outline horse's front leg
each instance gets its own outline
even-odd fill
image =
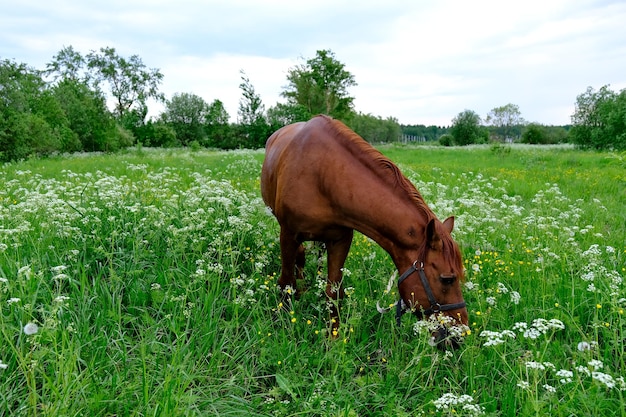
[[[352,242],[353,236],[353,230],[349,230],[337,240],[330,241],[326,241],[327,254],[328,280],[325,292],[329,300],[331,327],[331,335],[337,338],[339,323],[339,302],[344,298],[345,294],[342,282],[342,270]]]

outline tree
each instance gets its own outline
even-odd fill
[[[400,126],[397,120],[391,117],[384,119],[379,116],[374,116],[370,114],[357,113],[352,116],[348,122],[348,126],[354,130],[358,134],[367,141],[371,143],[384,143],[396,141],[402,134]]]
[[[216,99],[209,105],[205,120],[205,128],[207,140],[205,146],[210,146],[227,149],[235,148],[235,137],[229,123],[230,116],[226,110],[222,101]]]
[[[267,119],[272,131],[279,129],[279,128],[292,123],[309,120],[311,116],[307,108],[299,104],[291,104],[277,103],[276,105],[268,109],[267,114]]]
[[[166,100],[165,109],[161,116],[165,122],[171,126],[176,133],[176,136],[182,145],[186,146],[193,141],[200,143],[206,142],[206,135],[204,129],[204,124],[209,112],[209,106],[203,98],[197,95],[190,93],[175,93],[171,100]]]
[[[577,97],[575,111],[571,118],[573,126],[570,133],[573,142],[584,148],[605,149],[612,148],[621,150],[626,149],[626,88],[619,93],[614,92],[607,86],[603,86],[597,91],[590,87],[582,94]]]
[[[126,145],[113,117],[106,107],[104,96],[100,93],[89,88],[89,86],[76,78],[69,77],[63,79],[52,87],[52,91],[68,119],[70,129],[77,134],[78,146],[65,150],[108,151],[116,150]]]
[[[63,110],[41,76],[40,72],[33,69],[24,64],[18,64],[14,61],[4,60],[0,62],[0,160],[7,161],[22,159],[34,154],[44,155],[57,151],[73,150],[76,144],[76,135],[69,127],[69,123]]]
[[[486,121],[489,124],[493,126],[495,135],[500,138],[501,141],[512,141],[514,138],[519,136],[521,127],[524,123],[519,107],[514,104],[509,104],[492,109],[487,116]]]
[[[242,97],[239,102],[239,108],[238,113],[240,126],[242,130],[242,135],[245,139],[244,146],[256,148],[264,146],[266,140],[269,132],[269,127],[265,118],[265,108],[260,97],[256,92],[245,72],[242,70],[240,71],[242,83],[238,86],[242,91]]]
[[[481,125],[481,119],[479,115],[473,111],[469,110],[465,110],[460,113],[453,119],[450,131],[456,145],[465,145],[482,142],[483,135]]]
[[[290,69],[287,77],[289,84],[281,95],[286,97],[290,105],[300,105],[307,109],[309,116],[322,113],[340,119],[346,120],[352,112],[354,98],[348,95],[348,88],[357,85],[353,75],[345,69],[345,65],[337,60],[333,52],[329,50],[318,50],[315,57],[306,61],[306,63]]]
[[[143,119],[147,113],[147,100],[151,98],[163,100],[163,95],[157,90],[163,78],[163,74],[157,69],[147,69],[138,55],[132,55],[129,59],[119,56],[114,48],[104,46],[99,52],[91,51],[86,57],[87,68],[92,72],[95,82],[98,86],[102,83],[106,83],[115,101],[114,114],[120,119],[133,108]]]
[[[84,57],[78,52],[74,50],[72,46],[65,47],[54,56],[52,61],[46,65],[45,75],[53,76],[55,81],[62,80],[80,80],[88,84],[89,79],[89,75],[85,70],[86,62]]]

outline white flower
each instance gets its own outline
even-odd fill
[[[8,367],[8,364],[3,363],[1,359],[0,361],[0,370],[5,369],[9,368]]]
[[[550,393],[554,393],[556,392],[556,388],[548,384],[544,384],[543,387],[546,391]]]
[[[7,300],[7,304],[11,305],[12,304],[20,302],[20,298],[14,297],[11,298]]]
[[[37,324],[30,322],[23,327],[23,330],[26,335],[32,335],[36,334],[39,330],[39,328]]]
[[[458,396],[451,393],[446,393],[442,396],[432,402],[434,404],[437,410],[450,411],[455,407],[460,407],[471,416],[476,416],[484,414],[484,408],[479,405],[473,404],[474,398],[465,394]]]
[[[560,370],[556,372],[556,376],[560,378],[559,381],[562,384],[566,384],[573,381],[573,372],[568,370],[562,369],[560,369]]]
[[[615,382],[614,378],[610,375],[601,372],[595,371],[593,372],[592,373],[592,378],[604,384],[607,388],[611,389],[615,387]]]
[[[59,303],[62,303],[67,301],[71,298],[70,297],[62,295],[58,296],[52,301]]]
[[[516,305],[518,305],[521,299],[521,298],[520,294],[516,291],[512,291],[510,295],[511,302]]]
[[[595,347],[597,343],[593,341],[591,342],[590,342],[583,341],[578,343],[577,348],[580,352],[585,351],[591,350]]]

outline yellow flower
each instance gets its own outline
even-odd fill
[[[597,304],[596,307],[597,309],[601,309],[602,307],[602,305],[601,304]]]
[[[312,324],[311,320],[307,320],[307,325],[311,325]]]
[[[292,323],[296,323],[297,319],[296,317],[292,317],[291,320]]]

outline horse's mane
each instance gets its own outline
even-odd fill
[[[395,164],[381,153],[343,123],[326,115],[319,115],[317,117],[326,121],[325,125],[327,130],[337,139],[344,143],[355,157],[368,166],[392,186],[399,186],[424,214],[426,222],[435,217],[434,213],[430,209],[426,204],[422,196],[412,183],[406,178]]]
[[[315,118],[325,120],[324,126],[334,137],[342,142],[351,152],[357,158],[393,186],[399,186],[414,203],[425,219],[427,224],[431,219],[436,219],[435,215],[427,205],[421,194],[392,161],[386,157],[343,123],[325,115],[320,115]],[[462,264],[456,244],[447,234],[439,233],[442,238],[443,248],[443,254],[458,270],[453,272],[458,276],[463,276]],[[427,248],[425,241],[423,247],[419,249],[421,259],[425,259]]]

